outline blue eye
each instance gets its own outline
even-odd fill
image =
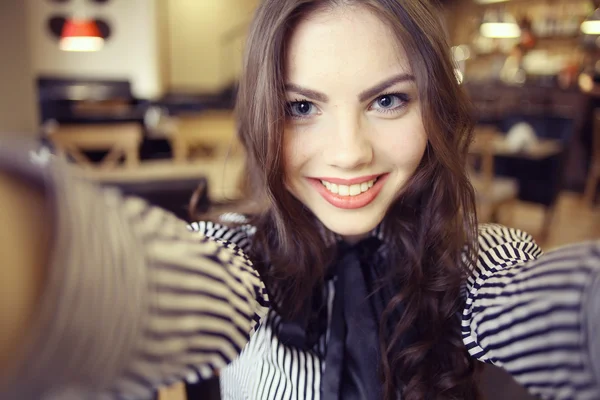
[[[388,108],[394,105],[394,99],[392,96],[386,95],[381,97],[377,100],[377,105],[381,107],[382,108]]]
[[[409,99],[407,95],[403,94],[385,94],[380,96],[372,103],[371,108],[378,111],[385,112],[392,112],[400,109],[407,105]]]
[[[289,115],[293,117],[300,118],[306,117],[312,115],[314,112],[316,107],[311,102],[307,101],[295,101],[288,103],[287,107]]]

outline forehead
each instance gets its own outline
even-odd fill
[[[332,80],[359,84],[361,87],[399,73],[411,73],[409,61],[402,45],[391,28],[369,9],[358,6],[347,6],[317,11],[301,21],[292,32],[287,45],[286,79],[300,85],[304,83],[310,86],[311,82],[302,81],[324,79],[333,84]]]

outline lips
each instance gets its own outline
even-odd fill
[[[324,199],[337,208],[346,209],[356,209],[364,207],[371,203],[377,197],[389,174],[382,175],[373,175],[347,180],[336,178],[307,178],[311,184]]]

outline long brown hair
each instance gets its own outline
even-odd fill
[[[285,118],[284,68],[287,42],[296,24],[311,13],[327,7],[358,6],[367,7],[392,28],[409,59],[419,92],[423,121],[428,137],[427,149],[418,169],[406,184],[398,200],[391,206],[384,219],[385,238],[393,245],[388,262],[390,277],[397,291],[383,314],[380,327],[381,367],[386,399],[392,400],[400,391],[404,399],[478,399],[479,395],[474,375],[475,363],[468,355],[460,335],[460,313],[464,305],[461,296],[461,286],[476,255],[476,223],[473,191],[466,176],[464,165],[472,130],[469,104],[456,78],[439,16],[442,12],[427,0],[264,0],[258,10],[250,30],[237,102],[238,132],[247,153],[248,188],[256,202],[265,206],[263,211],[254,217],[257,230],[251,255],[268,287],[278,312],[284,316],[294,316],[323,282],[324,273],[331,257],[323,245],[318,222],[307,208],[289,193],[284,184],[282,141]],[[406,346],[400,346],[400,340],[409,329],[416,330],[418,338]],[[402,315],[395,313],[400,303],[404,305]]]

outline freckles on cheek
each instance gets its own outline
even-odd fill
[[[283,150],[283,160],[284,174],[286,178],[286,182],[290,182],[301,173],[300,171],[306,160],[306,156],[304,152],[301,147],[293,141],[289,142],[286,142]]]
[[[387,143],[384,150],[388,157],[395,161],[396,164],[412,165],[420,163],[425,151],[427,142],[426,138],[422,137],[423,136],[416,133],[413,135],[407,135],[394,141],[393,143]]]
[[[308,147],[309,141],[306,136],[299,134],[299,132],[289,132],[284,139],[284,156],[286,165],[291,168],[296,167],[304,163],[309,156],[310,151]]]

